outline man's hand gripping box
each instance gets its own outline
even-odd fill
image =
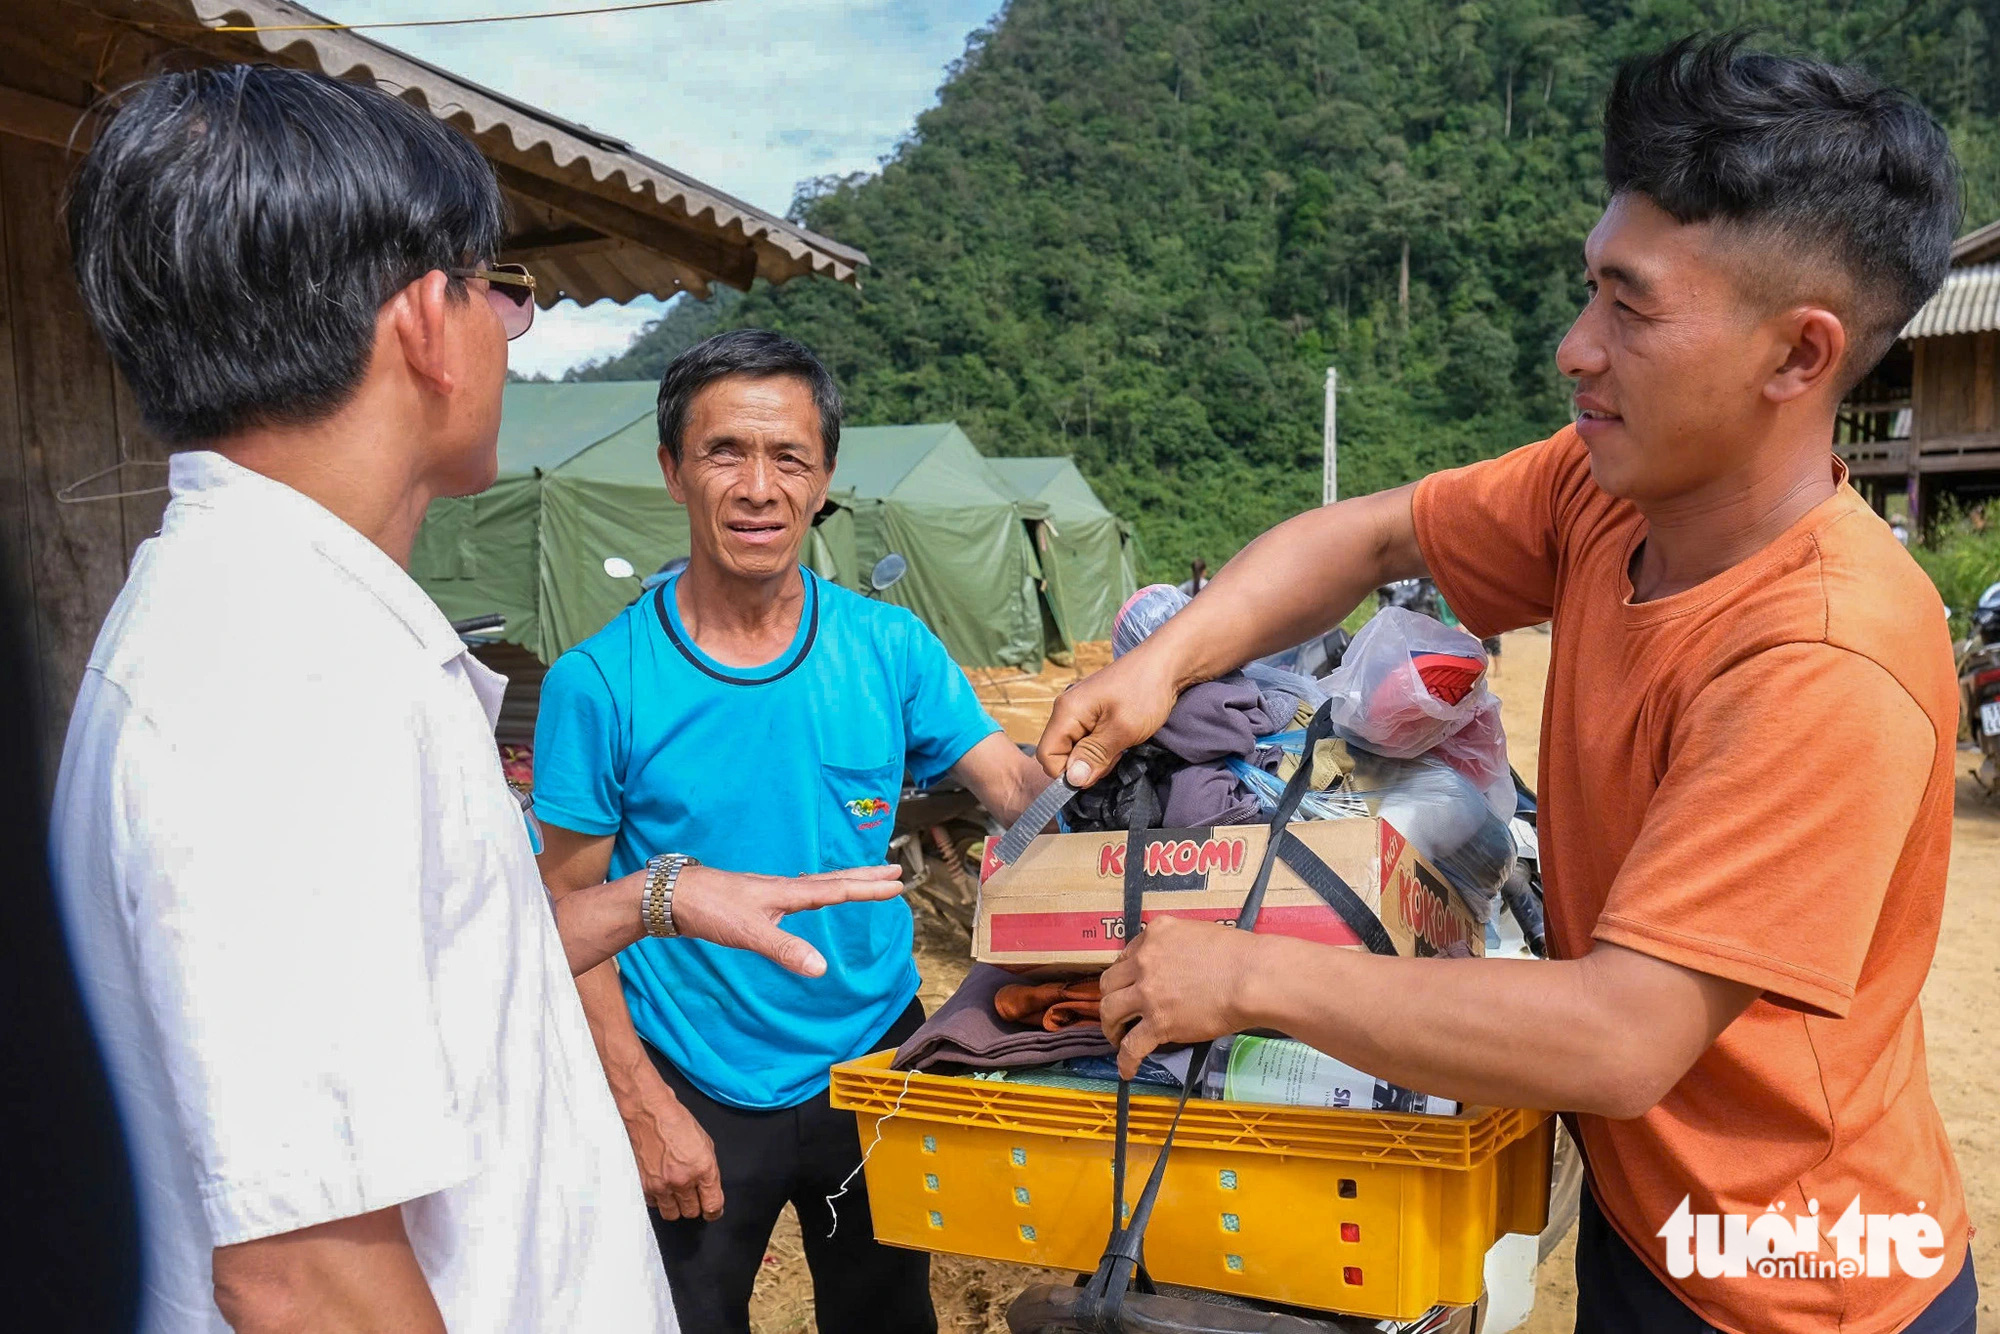
[[[992,856],[997,840],[989,841],[975,921],[973,956],[979,961],[1003,966],[1102,969],[1123,949],[1122,913],[1129,835],[1123,831],[1038,836],[1015,864],[1003,867]],[[1288,830],[1335,872],[1379,918],[1400,955],[1441,955],[1459,944],[1483,954],[1484,932],[1438,872],[1420,857],[1391,825],[1377,817],[1298,822]],[[1144,921],[1164,914],[1233,925],[1266,849],[1267,825],[1144,830],[1140,849]],[[1255,931],[1360,949],[1361,937],[1281,858],[1275,865]]]

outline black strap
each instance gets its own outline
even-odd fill
[[[1118,1134],[1114,1149],[1114,1225],[1098,1268],[1085,1284],[1077,1309],[1080,1321],[1088,1328],[1110,1334],[1121,1330],[1119,1319],[1127,1291],[1135,1286],[1144,1294],[1156,1290],[1143,1262],[1143,1238],[1163,1181],[1167,1160],[1182,1113],[1198,1080],[1212,1043],[1202,1043],[1191,1051],[1189,1071],[1168,1130],[1129,1223],[1122,1220],[1131,1080],[1120,1081]]]
[[[1143,1262],[1143,1238],[1162,1184],[1168,1158],[1184,1109],[1203,1076],[1214,1043],[1204,1042],[1191,1049],[1188,1069],[1171,1122],[1129,1222],[1124,1217],[1132,1081],[1120,1079],[1113,1158],[1113,1213],[1111,1233],[1097,1269],[1086,1283],[1075,1312],[1081,1324],[1102,1334],[1117,1334],[1126,1292],[1136,1284],[1142,1293],[1154,1291]],[[1263,859],[1237,917],[1236,928],[1253,932],[1276,863],[1280,858],[1332,907],[1372,951],[1392,955],[1397,952],[1380,922],[1341,877],[1286,828],[1309,788],[1316,745],[1332,736],[1331,707],[1323,704],[1307,726],[1302,758],[1273,811]],[[1124,875],[1123,937],[1128,946],[1142,929],[1144,832],[1158,819],[1150,782],[1131,808]]]
[[[1145,836],[1157,807],[1150,781],[1142,780],[1130,806],[1121,920],[1122,940],[1128,944],[1142,931],[1143,883],[1139,869],[1143,861]],[[1131,1082],[1121,1079],[1118,1090],[1116,1134],[1113,1168],[1114,1184],[1111,1234],[1114,1239],[1124,1226],[1123,1205],[1125,1197],[1126,1156],[1125,1151],[1129,1127]]]
[[[1398,952],[1377,914],[1370,910],[1343,878],[1291,831],[1287,830],[1278,836],[1279,859],[1326,903],[1372,953],[1393,956]]]
[[[1285,830],[1310,787],[1314,753],[1319,743],[1331,737],[1333,731],[1330,702],[1319,707],[1310,721],[1305,734],[1301,762],[1285,786],[1271,818],[1267,843],[1259,868],[1238,915],[1237,926],[1242,930],[1253,932],[1281,846]]]
[[[1124,877],[1121,927],[1123,941],[1129,945],[1143,929],[1143,862],[1146,835],[1160,819],[1160,807],[1151,780],[1141,775],[1128,808],[1128,836]],[[1131,1080],[1119,1080],[1113,1169],[1114,1183],[1111,1235],[1113,1245],[1126,1226],[1124,1207],[1130,1110]],[[1127,1269],[1117,1289],[1121,1294],[1136,1270],[1149,1290],[1151,1279],[1144,1278],[1135,1240],[1131,1271]]]

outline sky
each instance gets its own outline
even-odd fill
[[[366,35],[536,106],[624,139],[648,155],[775,215],[787,213],[797,184],[812,177],[875,169],[928,106],[972,31],[990,20],[1001,0],[713,0],[667,9],[467,26],[379,30]],[[646,297],[622,307],[605,300],[583,308],[570,301],[538,313],[534,328],[509,347],[512,370],[553,375],[581,362],[622,351],[633,334],[662,310],[659,302]],[[442,18],[589,7],[618,0],[305,0],[309,7],[337,22]]]

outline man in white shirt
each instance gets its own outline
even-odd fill
[[[53,857],[73,954],[127,1126],[145,1233],[145,1330],[671,1331],[676,1325],[631,1155],[570,978],[643,935],[681,933],[757,950],[811,976],[825,963],[776,924],[785,912],[896,892],[892,867],[794,880],[724,874],[668,856],[551,909],[490,736],[504,682],[477,663],[402,567],[428,502],[491,483],[507,341],[532,319],[532,283],[490,262],[502,236],[502,203],[490,169],[465,140],[392,96],[298,71],[237,66],[162,76],[137,90],[92,147],[71,200],[72,251],[86,302],[152,429],[176,448],[163,532],[144,546],[101,634],[76,703],[54,810]]]

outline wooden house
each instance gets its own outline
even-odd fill
[[[1911,530],[1917,533],[1946,497],[1963,506],[2000,496],[2000,220],[1962,237],[1953,248],[1953,264],[1942,288],[1912,320],[1880,366],[1850,394],[1839,421],[1835,449],[1848,463],[1855,484],[1882,511],[1891,492],[1906,494]]]

